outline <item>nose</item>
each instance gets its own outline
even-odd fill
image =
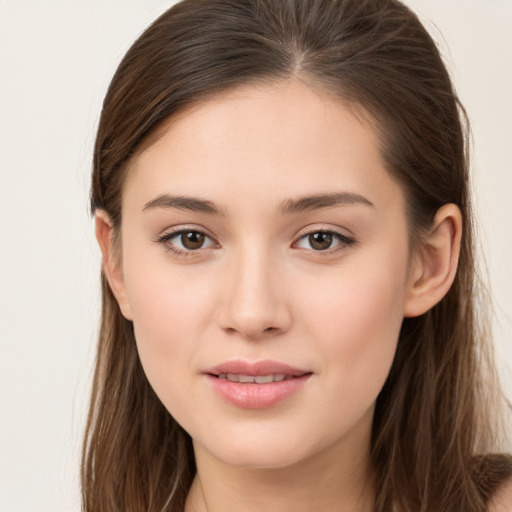
[[[252,250],[236,257],[226,271],[228,276],[223,287],[223,298],[220,314],[220,324],[225,331],[231,334],[237,334],[245,339],[256,340],[276,336],[285,332],[291,327],[291,313],[287,299],[287,290],[283,273],[279,271],[279,267],[270,255]]]

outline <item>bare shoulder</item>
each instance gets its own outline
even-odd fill
[[[488,507],[487,512],[512,512],[512,476],[502,485],[500,487],[491,500]]]

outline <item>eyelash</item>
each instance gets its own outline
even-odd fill
[[[166,251],[171,253],[180,258],[187,258],[192,256],[197,255],[198,251],[205,251],[211,248],[200,248],[196,250],[183,250],[176,247],[169,243],[171,240],[181,235],[188,233],[195,233],[200,235],[204,235],[206,238],[211,240],[211,237],[204,232],[200,230],[194,229],[177,229],[179,230],[172,231],[161,236],[157,237],[156,242],[163,244]]]
[[[184,250],[178,248],[169,243],[171,240],[181,235],[188,233],[193,233],[201,235],[208,239],[213,239],[203,231],[195,229],[179,229],[157,237],[155,241],[164,245],[165,250],[180,258],[186,258],[197,255],[198,251],[203,251],[211,249],[212,247]],[[308,237],[320,233],[333,236],[333,240],[335,239],[338,243],[334,248],[330,248],[323,250],[303,249],[321,255],[331,255],[339,252],[347,247],[351,247],[357,243],[355,239],[333,229],[318,229],[302,234],[294,244],[295,244]]]
[[[333,239],[333,243],[336,239],[337,245],[324,250],[305,249],[321,256],[324,255],[329,255],[336,254],[343,250],[347,247],[351,247],[355,245],[356,241],[355,239],[335,230],[331,229],[317,229],[303,234],[300,236],[297,243],[313,235],[317,234],[332,235]]]

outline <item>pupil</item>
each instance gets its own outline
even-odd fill
[[[205,236],[201,233],[195,232],[188,232],[181,235],[181,241],[184,247],[191,250],[199,249],[203,245]]]
[[[332,242],[332,234],[328,233],[319,232],[309,235],[309,240],[312,248],[319,250],[326,250],[331,246]]]

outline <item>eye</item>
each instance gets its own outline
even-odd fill
[[[355,242],[353,239],[335,231],[329,230],[319,230],[317,231],[308,233],[300,238],[296,245],[298,247],[304,249],[311,249],[316,252],[325,251],[330,251],[343,248],[345,246],[350,246]]]
[[[158,242],[163,243],[166,249],[179,255],[185,255],[203,249],[207,249],[216,246],[216,243],[207,235],[201,231],[189,229],[180,229],[180,230],[167,233],[157,239]]]

